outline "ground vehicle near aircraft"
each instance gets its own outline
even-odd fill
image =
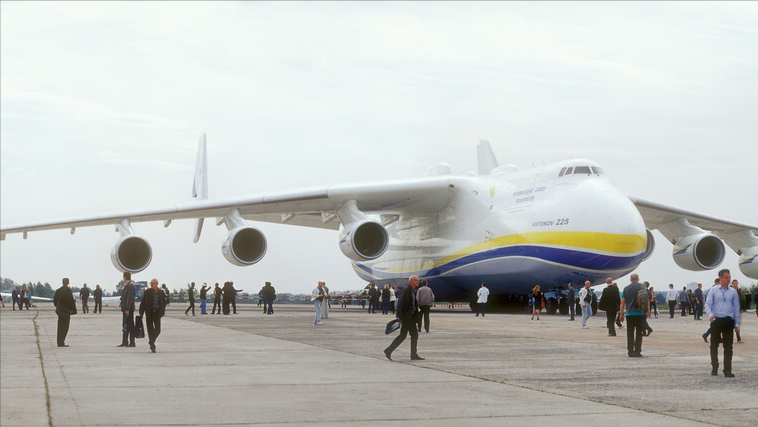
[[[454,176],[446,163],[429,168],[424,178],[331,186],[223,200],[207,200],[207,160],[204,134],[200,140],[193,195],[198,200],[166,207],[0,228],[0,239],[7,234],[64,228],[103,225],[115,225],[121,235],[111,253],[112,262],[119,271],[140,272],[149,266],[153,252],[147,240],[135,234],[131,223],[162,220],[167,227],[173,220],[197,218],[195,241],[199,239],[205,217],[217,217],[216,225],[226,225],[228,232],[222,244],[222,255],[235,266],[253,265],[264,257],[268,246],[263,232],[246,222],[250,220],[340,230],[338,244],[360,278],[374,283],[404,286],[410,274],[426,278],[440,301],[471,300],[482,282],[488,283],[492,299],[527,293],[536,283],[547,289],[564,289],[567,283],[602,283],[607,277],[616,278],[626,275],[651,255],[655,245],[650,229],[659,229],[675,246],[673,260],[682,268],[695,271],[713,269],[723,262],[727,244],[741,256],[739,268],[747,277],[758,278],[758,226],[736,223],[628,197],[611,185],[598,165],[590,160],[576,159],[523,171],[512,165],[499,166],[488,142],[484,141],[478,147],[479,175]]]

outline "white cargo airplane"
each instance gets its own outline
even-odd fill
[[[112,264],[120,271],[140,272],[149,266],[153,253],[147,240],[133,233],[132,222],[164,221],[164,227],[176,220],[197,218],[195,243],[199,238],[204,218],[215,217],[217,225],[226,225],[228,232],[221,247],[223,255],[232,265],[247,266],[262,260],[268,245],[262,232],[245,221],[250,220],[339,230],[339,247],[351,262],[357,275],[369,282],[405,285],[410,274],[428,279],[439,301],[468,300],[485,281],[494,297],[525,293],[538,283],[545,289],[564,288],[568,282],[601,284],[607,277],[618,278],[628,274],[651,255],[655,246],[650,229],[657,229],[674,244],[673,259],[682,268],[695,271],[714,269],[724,261],[725,243],[740,255],[739,269],[748,277],[758,278],[758,227],[714,218],[626,196],[613,187],[596,163],[581,158],[523,171],[512,165],[499,166],[488,142],[482,141],[478,147],[479,172],[465,176],[450,175],[450,165],[441,164],[428,169],[424,178],[341,185],[264,194],[225,200],[208,200],[206,142],[201,135],[192,196],[198,200],[159,208],[5,227],[0,228],[0,239],[9,234],[52,229],[70,228],[73,235],[76,227],[114,225],[121,235],[111,253]]]

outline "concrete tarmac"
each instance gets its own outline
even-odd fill
[[[314,326],[312,305],[275,305],[275,315],[264,315],[258,307],[240,304],[237,315],[206,315],[184,316],[184,306],[173,305],[165,316],[155,355],[148,350],[147,338],[137,340],[137,348],[119,348],[121,316],[115,307],[106,307],[102,314],[73,315],[66,348],[56,347],[56,317],[51,305],[38,304],[37,309],[18,313],[7,308],[0,310],[0,423],[4,426],[179,425],[450,425],[531,425],[548,423],[589,426],[626,425],[755,425],[758,409],[758,319],[754,311],[743,315],[742,344],[734,343],[734,379],[710,376],[709,346],[700,338],[709,323],[686,317],[650,319],[655,332],[643,340],[643,358],[627,358],[624,329],[608,338],[603,311],[589,321],[590,329],[582,329],[580,321],[568,322],[566,316],[542,315],[538,322],[523,314],[491,314],[479,319],[464,309],[431,311],[431,333],[420,332],[419,351],[426,361],[409,361],[409,338],[393,355],[394,362],[386,360],[382,351],[394,337],[383,335],[384,325],[392,317],[334,305],[323,325]]]

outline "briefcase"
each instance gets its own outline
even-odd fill
[[[145,336],[145,332],[142,317],[138,315],[138,316],[135,317],[135,337],[138,338],[144,338]]]
[[[402,324],[401,319],[397,318],[386,324],[385,333],[387,335],[401,328]]]

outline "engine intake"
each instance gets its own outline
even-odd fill
[[[643,254],[643,261],[647,260],[653,253],[655,248],[655,241],[654,237],[652,233],[649,229],[646,229],[647,241],[647,245]]]
[[[267,249],[267,242],[264,234],[256,228],[251,226],[240,226],[229,231],[222,245],[222,252],[225,258],[231,263],[238,266],[245,266],[255,264],[263,258]]]
[[[339,246],[344,255],[351,259],[358,261],[372,260],[377,258],[384,254],[388,246],[388,235],[386,229],[378,222],[371,220],[363,220],[345,225],[343,231],[340,236]]]
[[[152,250],[150,245],[145,239],[135,235],[125,235],[118,240],[111,253],[111,259],[114,266],[120,271],[134,273],[142,271],[148,267],[152,259]]]
[[[713,269],[717,267],[723,262],[725,255],[725,247],[723,242],[717,237],[711,234],[704,233],[684,237],[677,241],[673,250],[673,258],[677,265],[684,269],[692,271],[701,271]]]

